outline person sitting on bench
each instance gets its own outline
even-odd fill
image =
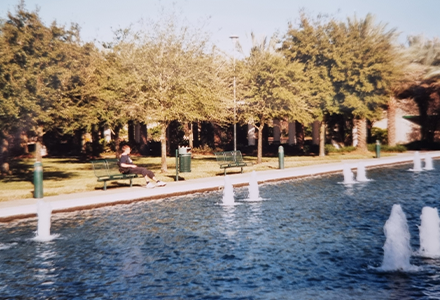
[[[131,151],[131,149],[127,144],[122,147],[123,152],[120,157],[119,162],[119,171],[124,174],[141,174],[145,178],[146,182],[146,188],[153,188],[156,186],[162,187],[166,185],[164,181],[157,180],[153,172],[143,167],[139,167],[133,163],[129,155]],[[150,179],[156,182],[156,185],[155,185],[149,181]]]

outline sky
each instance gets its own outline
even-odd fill
[[[234,48],[230,36],[237,35],[245,52],[250,49],[251,43],[250,33],[254,32],[257,37],[269,37],[277,31],[282,35],[287,32],[289,22],[297,24],[300,8],[315,18],[319,14],[328,14],[338,19],[344,20],[355,15],[363,19],[369,12],[376,17],[376,22],[386,24],[388,29],[396,29],[401,33],[398,41],[404,43],[408,35],[422,34],[428,38],[440,37],[440,0],[325,0],[178,0],[69,0],[26,0],[25,5],[28,10],[32,11],[39,7],[39,15],[45,24],[50,25],[54,20],[60,25],[69,26],[72,22],[80,24],[81,30],[81,36],[84,41],[111,42],[113,35],[113,30],[120,28],[126,28],[142,19],[158,19],[160,8],[169,9],[174,5],[181,11],[181,15],[194,27],[198,27],[204,22],[203,30],[211,34],[211,41],[227,53],[232,53]],[[19,0],[0,0],[0,18],[6,19],[8,11],[14,12]]]

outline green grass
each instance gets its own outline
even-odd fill
[[[97,190],[102,190],[103,182],[97,182],[90,162],[85,162],[75,158],[43,158],[43,188],[44,196],[49,196]],[[0,201],[29,198],[33,198],[33,159],[21,159],[11,161],[10,166],[12,174],[0,179]],[[286,156],[284,160],[284,167],[288,168],[320,164],[336,162],[352,159],[362,159],[375,157],[373,153],[358,153],[352,152],[347,154],[332,153],[324,157],[312,156]],[[180,180],[189,180],[208,177],[223,176],[223,169],[219,168],[214,155],[194,155],[191,162],[191,173],[180,173]],[[160,157],[132,157],[135,164],[146,167],[155,172],[158,179],[168,182],[175,181],[175,157],[167,158],[168,173],[160,173]],[[244,168],[244,172],[278,169],[278,157],[264,157],[262,163]],[[107,182],[108,189],[113,189],[122,186],[128,186],[129,180]],[[139,186],[145,184],[145,180],[141,178],[135,178],[133,184]],[[232,168],[227,171],[229,175],[240,173],[240,168]],[[244,161],[256,162],[256,157],[244,157]]]

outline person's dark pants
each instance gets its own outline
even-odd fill
[[[148,176],[149,178],[153,178],[155,176],[153,172],[143,167],[137,167],[133,168],[130,168],[129,173],[134,174],[142,174],[143,177]]]

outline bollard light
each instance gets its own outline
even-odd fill
[[[380,158],[380,152],[381,146],[379,140],[376,140],[375,151],[376,149],[376,158]]]
[[[35,162],[34,165],[34,198],[43,198],[43,170],[42,163],[40,162]]]
[[[278,149],[279,166],[279,169],[284,169],[284,150],[283,146],[280,145]]]

